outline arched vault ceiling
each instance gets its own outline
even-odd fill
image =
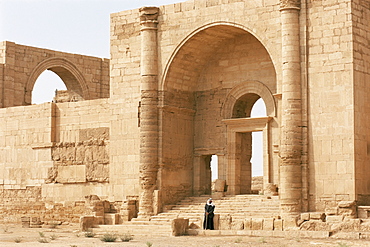
[[[196,86],[198,79],[211,57],[215,55],[218,49],[222,49],[222,44],[232,39],[236,39],[242,36],[249,36],[255,38],[249,33],[242,29],[233,26],[225,25],[216,25],[203,30],[195,34],[187,40],[174,56],[168,68],[167,75],[164,82],[165,83],[164,88],[185,91],[196,91]]]

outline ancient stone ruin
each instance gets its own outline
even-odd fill
[[[19,222],[28,227],[38,227],[49,222],[80,222],[82,230],[98,225],[123,225],[129,222],[155,221],[172,222],[172,235],[200,230],[203,206],[208,196],[213,196],[217,205],[216,228],[222,230],[253,230],[278,231],[297,229],[316,232],[326,236],[348,231],[368,232],[370,212],[370,168],[368,164],[370,136],[369,106],[370,88],[366,86],[370,79],[370,0],[272,0],[258,1],[236,0],[190,0],[185,2],[156,7],[148,7],[111,14],[111,55],[110,60],[37,48],[4,41],[0,47],[0,219],[4,222]],[[53,102],[35,105],[31,104],[33,86],[41,73],[50,69],[64,81],[68,90],[57,92]],[[263,132],[263,176],[258,186],[252,183],[252,132]],[[251,117],[251,110],[258,99],[263,99],[266,110],[265,117]],[[218,159],[218,178],[212,187],[211,157],[216,155]],[[235,212],[233,206],[237,205],[246,211]]]

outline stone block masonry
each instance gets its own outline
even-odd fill
[[[2,59],[6,65],[2,70],[3,75],[0,79],[0,107],[8,107],[26,105],[31,104],[33,87],[40,74],[46,70],[50,70],[57,74],[63,81],[68,89],[82,98],[86,100],[91,99],[105,98],[109,97],[109,60],[87,56],[66,53],[22,45],[6,41],[0,44]]]
[[[253,143],[253,132],[262,132],[261,165],[262,175],[260,192],[280,197],[279,217],[240,219],[228,225],[233,216],[220,218],[220,224],[231,230],[246,228],[256,231],[294,229],[298,226],[307,229],[327,229],[327,224],[322,219],[324,211],[329,222],[338,222],[342,219],[354,220],[358,215],[367,216],[366,209],[356,209],[370,205],[370,182],[368,160],[370,138],[369,97],[370,62],[369,35],[370,1],[348,0],[333,1],[277,0],[255,1],[233,0],[190,0],[185,2],[156,7],[148,7],[111,14],[111,60],[60,52],[3,42],[0,48],[0,184],[3,195],[1,205],[12,220],[29,211],[26,204],[33,201],[30,217],[38,217],[38,213],[52,208],[58,217],[77,220],[77,213],[93,211],[83,202],[86,196],[94,195],[112,204],[123,204],[123,218],[129,220],[137,217],[147,220],[184,198],[211,193],[213,171],[210,165],[212,157],[218,156],[217,172],[219,180],[225,181],[225,191],[217,191],[228,196],[252,193]],[[31,93],[37,77],[46,69],[54,71],[65,83],[69,91],[59,93],[54,102],[31,106]],[[266,115],[259,117],[253,117],[254,104],[260,99],[265,103]],[[108,215],[98,211],[97,221],[118,222],[114,211]],[[72,205],[80,205],[76,214],[70,211]],[[24,205],[14,197],[24,198]]]

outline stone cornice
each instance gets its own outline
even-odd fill
[[[280,0],[280,11],[290,9],[295,9],[300,10],[301,1],[299,0]]]

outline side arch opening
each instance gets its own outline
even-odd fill
[[[32,104],[39,104],[47,102],[51,102],[55,100],[55,96],[59,93],[56,92],[59,92],[67,90],[66,86],[63,81],[58,75],[51,71],[47,70],[46,70],[39,76],[35,83],[34,87],[32,91]]]
[[[29,104],[33,103],[33,92],[36,82],[40,76],[42,74],[46,71],[50,71],[57,75],[63,82],[67,90],[65,91],[63,96],[59,102],[73,101],[86,100],[90,99],[90,97],[86,83],[86,82],[82,74],[72,63],[65,59],[61,58],[52,58],[44,61],[39,64],[32,72],[27,82],[25,90],[25,104]]]
[[[223,108],[224,124],[225,122],[227,127],[228,169],[228,181],[230,181],[230,194],[240,194],[265,193],[265,187],[270,185],[276,176],[275,168],[272,161],[272,132],[275,124],[274,120],[276,112],[275,106],[276,106],[274,98],[271,92],[262,82],[252,81],[239,84],[232,89],[228,95]]]

